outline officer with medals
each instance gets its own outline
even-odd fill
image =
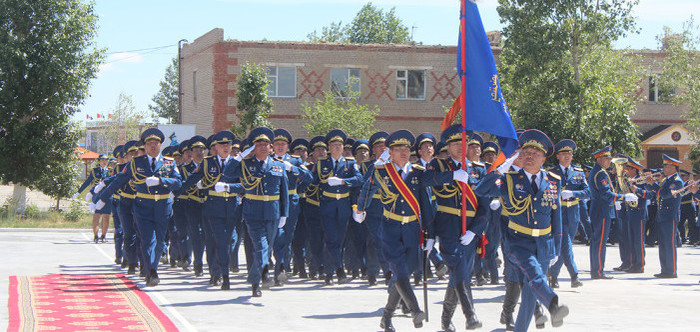
[[[98,163],[97,167],[92,168],[91,172],[79,188],[72,198],[75,199],[86,189],[90,188],[92,190],[100,181],[109,176],[107,165],[108,161],[108,156],[104,154],[100,154],[97,159]],[[109,222],[109,217],[111,213],[111,198],[110,196],[103,208],[95,210],[92,219],[92,225],[94,236],[94,242],[97,243],[99,241],[105,242],[106,233]],[[85,200],[93,205],[93,193],[91,192],[86,195]],[[103,232],[101,236],[98,236],[98,232],[101,221]]]
[[[648,178],[650,189],[656,192],[656,198],[658,205],[657,220],[657,224],[659,248],[659,256],[661,268],[661,273],[653,275],[658,278],[677,278],[677,267],[676,242],[677,224],[680,219],[680,210],[681,202],[684,186],[683,182],[678,174],[680,161],[663,153],[663,175],[666,177],[659,183],[654,182],[653,177]],[[689,184],[689,192],[697,192],[697,185]]]
[[[521,304],[515,324],[514,331],[526,331],[535,312],[537,300],[546,305],[549,310],[553,327],[562,326],[564,317],[568,314],[568,306],[559,305],[559,298],[548,285],[545,273],[550,265],[556,261],[561,243],[562,230],[560,193],[561,189],[561,178],[556,174],[540,170],[546,159],[553,151],[553,144],[547,135],[537,130],[526,130],[519,136],[520,150],[519,158],[523,167],[518,171],[509,171],[502,176],[500,190],[503,210],[508,216],[507,227],[504,232],[504,253],[522,282]]]
[[[254,249],[254,262],[249,268],[248,280],[252,285],[252,297],[261,297],[260,283],[269,284],[271,280],[267,274],[270,248],[274,243],[274,237],[278,228],[284,228],[289,212],[289,197],[286,164],[271,157],[272,149],[271,143],[274,137],[273,131],[265,127],[258,127],[251,131],[248,138],[253,146],[241,154],[241,161],[234,159],[226,167],[224,176],[215,186],[215,190],[220,193],[241,193],[245,194],[242,206],[243,215]],[[240,183],[233,183],[233,179],[240,179]]]
[[[588,180],[591,200],[590,215],[592,229],[590,249],[591,273],[591,279],[612,279],[612,276],[604,274],[604,268],[606,249],[606,245],[610,230],[611,219],[615,218],[615,213],[614,206],[616,201],[637,201],[637,196],[631,193],[627,194],[618,194],[613,191],[611,180],[606,170],[610,167],[611,161],[611,147],[608,146],[592,154],[597,161],[594,167],[590,172]]]
[[[579,210],[581,201],[590,198],[590,193],[583,169],[572,165],[573,152],[578,148],[573,140],[569,139],[563,139],[556,144],[554,148],[559,165],[554,167],[551,172],[561,178],[562,232],[561,253],[560,257],[549,270],[548,274],[550,287],[555,288],[559,288],[558,278],[562,265],[566,265],[568,271],[571,278],[571,287],[575,288],[583,285],[578,276],[578,270],[574,258],[572,244],[577,231],[581,216]]]
[[[640,175],[643,166],[638,162],[629,156],[624,168],[627,178],[630,183],[629,186],[630,190],[638,196],[638,203],[634,206],[626,204],[622,207],[625,211],[625,224],[629,226],[630,242],[629,250],[630,252],[630,267],[624,271],[630,273],[643,273],[645,264],[645,225],[648,215],[647,202],[654,199],[655,192],[648,190],[648,185],[642,181],[640,184],[639,180],[643,180]]]
[[[285,223],[280,225],[274,243],[273,252],[275,259],[275,263],[274,278],[276,286],[281,286],[287,281],[288,277],[286,271],[291,269],[291,242],[296,229],[299,218],[300,211],[298,187],[304,187],[311,182],[312,178],[310,171],[304,166],[302,161],[297,155],[288,155],[289,145],[292,141],[291,134],[285,129],[280,128],[273,131],[274,136],[272,146],[274,154],[273,157],[276,161],[280,161],[284,164],[288,183],[289,197],[289,213]]]
[[[113,182],[106,188],[102,192],[96,207],[100,208],[105,205],[104,199],[111,196],[128,182],[133,181],[136,191],[136,197],[133,204],[134,218],[138,226],[138,230],[141,236],[141,250],[144,258],[143,267],[146,277],[146,286],[157,286],[160,280],[157,273],[159,260],[163,250],[163,243],[167,229],[168,218],[172,213],[172,200],[170,196],[171,192],[178,190],[182,184],[179,173],[172,159],[163,158],[160,153],[161,145],[164,139],[163,133],[158,128],[151,128],[144,131],[141,135],[141,140],[145,146],[146,154],[135,158],[125,167],[123,172],[118,174]]]
[[[350,282],[345,273],[343,266],[342,252],[349,221],[352,214],[352,209],[349,195],[352,187],[361,186],[362,178],[359,167],[353,157],[343,157],[344,143],[348,136],[341,129],[333,129],[325,136],[330,156],[317,162],[312,169],[313,183],[319,186],[320,204],[319,208],[324,235],[323,239],[325,246],[324,265],[325,281],[326,285],[333,285],[333,274],[336,273],[340,284]]]
[[[381,223],[379,235],[383,244],[382,249],[393,275],[388,298],[380,325],[386,331],[395,331],[391,319],[398,304],[402,298],[410,310],[413,323],[416,328],[422,327],[425,314],[420,308],[409,279],[419,262],[419,248],[423,234],[423,228],[427,226],[425,250],[431,250],[434,243],[434,236],[430,225],[422,224],[422,221],[430,219],[430,198],[421,181],[424,170],[423,166],[409,164],[410,152],[415,140],[412,134],[406,130],[399,130],[388,136],[385,143],[389,146],[390,162],[376,165],[362,188],[358,201],[357,210],[353,215],[354,220],[361,223],[366,215],[365,209],[374,202],[370,199],[376,192],[380,194],[384,219]]]
[[[475,178],[470,175],[478,173],[473,163],[468,163],[466,172],[461,166],[462,157],[461,130],[461,125],[454,125],[447,128],[441,135],[441,141],[445,142],[449,156],[446,160],[433,159],[428,166],[421,180],[424,186],[431,186],[437,198],[437,213],[434,219],[435,234],[440,240],[440,251],[449,269],[449,281],[444,300],[441,323],[443,330],[452,331],[456,330],[451,322],[457,303],[461,303],[462,310],[467,320],[466,325],[467,329],[476,329],[483,325],[476,315],[470,286],[471,270],[473,265],[478,243],[478,238],[485,232],[488,222],[485,213],[480,210],[477,216],[477,210],[479,203],[471,185]],[[462,233],[462,195],[467,195],[466,217],[466,232]]]
[[[298,184],[297,189],[299,200],[299,215],[297,225],[293,235],[291,244],[293,269],[293,274],[305,279],[308,275],[306,269],[306,263],[307,233],[304,209],[306,196],[305,191],[309,184]],[[294,155],[299,157],[304,168],[308,169],[307,158],[308,160],[309,141],[303,138],[296,138],[291,145],[291,149]]]
[[[321,224],[320,207],[320,183],[313,181],[307,187],[305,191],[305,202],[302,206],[306,224],[307,235],[310,251],[309,278],[313,280],[322,277],[324,260],[323,254],[324,250],[324,231]],[[315,136],[309,143],[312,153],[307,161],[306,169],[312,169],[321,160],[327,158],[328,146],[327,147],[325,136]]]
[[[374,194],[369,205],[365,208],[366,216],[364,224],[367,230],[368,235],[367,244],[369,252],[374,254],[372,259],[376,259],[378,266],[372,262],[372,268],[367,272],[370,285],[375,285],[377,277],[379,273],[378,267],[380,267],[384,272],[385,285],[391,280],[391,271],[384,256],[382,246],[384,245],[380,239],[380,231],[383,219],[383,206],[381,202],[379,194]],[[390,135],[384,131],[379,131],[371,134],[368,144],[373,158],[360,163],[360,169],[363,176],[363,181],[366,181],[373,173],[374,165],[381,156],[386,153],[388,155],[386,143],[386,138]]]

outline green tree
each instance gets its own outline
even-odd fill
[[[61,164],[72,161],[71,153],[76,145],[78,136],[70,122],[71,116],[78,110],[88,93],[89,81],[96,76],[104,51],[95,47],[94,40],[97,30],[97,17],[93,9],[94,3],[80,0],[0,0],[0,156],[0,177],[4,183],[12,182],[16,185],[33,186],[43,177],[48,175]]]
[[[348,88],[346,90],[350,97],[339,98],[331,91],[326,91],[323,98],[315,99],[313,103],[305,102],[301,110],[302,115],[301,117],[304,122],[303,128],[312,136],[327,134],[331,130],[337,128],[344,130],[351,138],[367,138],[373,133],[374,124],[376,117],[380,114],[380,109],[375,105],[372,109],[367,105],[363,105],[358,102],[358,98],[359,94]]]
[[[173,58],[171,62],[166,69],[164,78],[159,82],[160,89],[152,98],[153,104],[148,106],[148,107],[153,113],[159,117],[168,119],[168,123],[179,123],[179,109],[178,90],[179,86],[178,67],[178,63],[177,58]]]
[[[682,105],[688,108],[687,112],[682,116],[687,120],[684,127],[690,131],[693,139],[696,143],[700,142],[700,27],[695,22],[693,16],[683,24],[683,31],[676,33],[669,28],[665,26],[663,35],[658,38],[662,45],[662,50],[666,55],[662,61],[662,70],[657,80],[660,90],[678,92],[670,96],[670,101],[676,105]],[[694,168],[700,167],[700,150],[696,144],[689,156],[693,161]]]
[[[272,108],[273,104],[268,95],[268,88],[271,83],[268,77],[268,68],[264,66],[253,63],[247,63],[241,67],[241,72],[237,81],[238,88],[236,94],[238,110],[243,113],[237,124],[232,125],[231,129],[237,136],[244,137],[253,129],[257,127],[263,127],[274,128],[268,119],[273,112]]]
[[[508,102],[516,127],[541,129],[555,141],[565,138],[571,138],[577,141],[579,148],[575,156],[579,162],[592,162],[591,153],[606,144],[611,144],[617,152],[640,155],[638,130],[629,117],[635,110],[636,101],[634,91],[638,90],[638,82],[642,74],[633,56],[624,51],[614,51],[611,46],[618,38],[636,31],[632,10],[638,1],[601,0],[597,1],[577,0],[563,2],[556,0],[499,0],[498,12],[504,25],[503,34],[505,38],[500,67],[504,96]]]
[[[43,174],[36,182],[33,187],[56,200],[56,210],[60,210],[60,200],[71,196],[79,185],[78,179],[82,167],[82,163],[74,151],[64,158],[68,161],[61,163],[52,163],[48,165],[49,170]],[[67,154],[67,151],[62,152]]]
[[[367,43],[386,44],[394,43],[397,44],[407,44],[410,40],[409,30],[395,14],[395,7],[386,12],[378,8],[368,1],[358,12],[352,22],[343,27],[342,22],[332,23],[328,27],[323,27],[320,35],[315,31],[307,36],[309,41],[316,42],[322,41],[335,42],[369,44]]]
[[[99,133],[100,135],[96,138],[100,143],[97,149],[100,152],[111,152],[116,145],[124,144],[126,141],[139,139],[142,130],[141,121],[144,117],[143,113],[136,110],[134,105],[132,96],[120,92],[115,106],[110,112],[108,119],[102,122],[102,128]]]

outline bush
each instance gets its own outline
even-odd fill
[[[25,209],[24,214],[25,217],[30,218],[38,217],[40,214],[39,208],[35,205],[33,204],[28,204]]]
[[[70,207],[64,212],[63,213],[63,218],[68,221],[72,221],[73,222],[78,221],[85,215],[82,204],[79,200],[72,200],[71,203]]]

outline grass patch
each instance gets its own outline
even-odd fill
[[[4,216],[0,217],[0,228],[55,228],[59,229],[64,228],[91,229],[92,225],[92,215],[85,215],[76,221],[67,221],[62,213],[53,211],[55,212],[40,212],[37,214],[29,216],[28,215]]]

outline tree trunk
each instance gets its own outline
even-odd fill
[[[14,184],[13,189],[13,197],[12,199],[14,207],[14,213],[24,213],[26,206],[26,187],[20,184]]]
[[[56,204],[57,202],[56,206],[56,210],[57,212],[60,211],[60,198],[58,198]]]

